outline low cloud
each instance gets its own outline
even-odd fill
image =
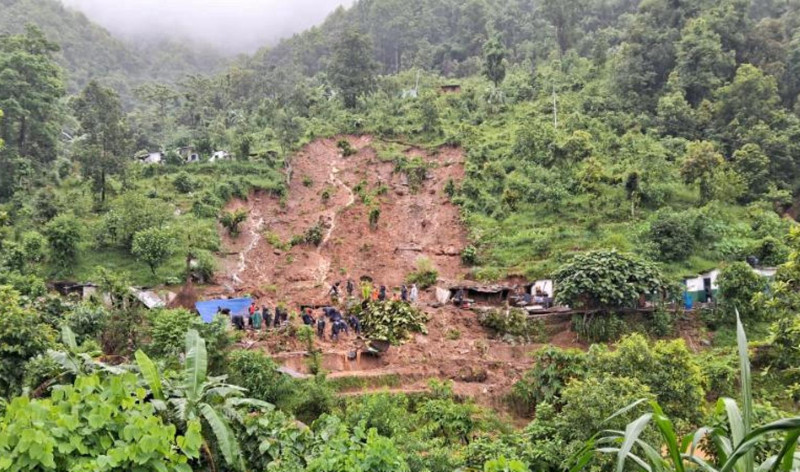
[[[131,40],[157,40],[165,38],[185,38],[214,46],[218,50],[230,53],[250,52],[322,22],[327,15],[340,5],[349,6],[354,0],[62,0],[65,5],[78,9],[90,18],[115,34]]]

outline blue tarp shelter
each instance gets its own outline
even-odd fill
[[[195,305],[197,311],[201,316],[204,322],[208,323],[212,322],[219,309],[226,309],[230,310],[231,315],[240,314],[244,316],[248,314],[248,309],[252,303],[252,298],[240,298],[238,299],[222,299],[197,302]]]

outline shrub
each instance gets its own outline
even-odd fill
[[[78,344],[83,344],[83,342],[90,339],[97,340],[105,328],[110,318],[110,314],[103,306],[81,303],[76,306],[66,317],[66,322],[75,335]]]
[[[195,314],[183,309],[169,310],[163,309],[148,312],[149,327],[148,332],[150,341],[145,350],[149,355],[156,357],[169,357],[173,362],[177,360],[178,355],[184,352],[186,336],[187,331],[192,328],[197,328],[203,321]]]
[[[752,318],[758,318],[761,312],[758,304],[753,303],[753,296],[764,292],[767,286],[766,279],[754,272],[746,262],[735,262],[722,268],[718,277],[719,295],[723,310],[730,315],[738,310],[743,319]],[[730,324],[735,320],[730,319]]]
[[[374,340],[384,340],[396,345],[402,343],[412,333],[426,333],[427,316],[422,312],[411,305],[401,301],[388,301],[384,302],[370,302],[364,310],[360,312],[360,318],[365,336]]]
[[[224,211],[220,214],[219,219],[220,223],[226,228],[231,236],[235,238],[240,234],[240,225],[246,220],[248,215],[246,209],[242,208],[231,212],[229,211]]]
[[[615,376],[635,378],[648,386],[651,392],[657,395],[658,402],[669,415],[690,421],[699,420],[704,398],[704,379],[699,365],[688,349],[682,339],[649,343],[641,334],[632,334],[616,344],[613,351],[597,345],[590,353],[590,367]]]
[[[17,398],[9,403],[0,422],[0,442],[3,446],[3,461],[17,465],[26,464],[29,470],[102,470],[111,467],[118,470],[187,470],[189,459],[198,459],[203,441],[200,420],[190,419],[182,436],[178,436],[175,425],[163,422],[152,403],[145,401],[144,392],[133,373],[101,379],[98,375],[77,378],[73,385],[58,386],[52,396],[46,399],[31,399],[26,396]],[[32,446],[27,443],[26,437],[36,438]]]
[[[586,363],[586,355],[582,351],[569,349],[565,350],[550,345],[534,353],[534,367],[526,372],[520,380],[515,383],[509,395],[511,401],[518,413],[528,416],[532,415],[538,404],[545,402],[559,409],[563,406],[561,395],[571,380],[584,378],[587,372]]]
[[[493,331],[494,335],[509,340],[517,340],[528,343],[537,341],[541,339],[544,333],[544,327],[541,321],[534,320],[529,317],[526,311],[519,309],[512,309],[508,311],[496,310],[491,310],[480,314],[478,320],[481,326]]]
[[[0,397],[7,397],[20,393],[26,363],[33,358],[44,353],[53,345],[55,334],[51,328],[42,322],[40,315],[22,308],[19,294],[7,286],[0,286],[0,343]]]
[[[369,213],[369,225],[372,230],[376,230],[377,229],[380,216],[381,212],[380,208],[376,207],[372,207]]]
[[[232,384],[248,389],[248,396],[277,405],[281,405],[281,401],[296,394],[292,378],[277,371],[278,365],[261,351],[235,350],[228,355],[228,361],[226,365],[226,371]]]
[[[472,245],[468,245],[462,250],[461,255],[461,260],[464,265],[471,266],[477,264],[478,255],[477,254],[477,249]]]
[[[23,234],[21,241],[22,247],[24,252],[25,258],[28,263],[40,263],[46,258],[48,241],[43,235],[35,231],[30,231]]]
[[[657,259],[661,261],[682,261],[692,254],[695,240],[691,230],[690,222],[687,219],[675,214],[661,212],[651,224],[649,229],[648,236],[655,249]]]
[[[303,241],[308,244],[315,246],[319,246],[323,242],[324,236],[324,229],[322,223],[318,223],[313,226],[307,229],[303,237]]]
[[[303,186],[308,187],[312,187],[314,183],[312,178],[308,176],[304,176],[302,180],[302,182]]]
[[[74,262],[78,255],[79,245],[81,241],[81,225],[73,214],[62,214],[53,219],[46,226],[44,230],[44,234],[49,244],[51,251],[51,256],[54,262],[63,269],[70,267]]]
[[[577,334],[578,338],[586,342],[609,342],[618,340],[621,336],[627,332],[628,326],[619,315],[612,314],[601,313],[593,315],[574,315],[572,319],[572,330]]]
[[[342,157],[348,157],[353,155],[357,153],[357,149],[353,148],[349,141],[345,139],[341,139],[337,141],[337,146],[342,153]]]
[[[432,286],[437,282],[439,275],[431,260],[425,257],[421,257],[416,260],[417,270],[407,275],[406,280],[408,284],[417,284],[419,288],[423,290]]]
[[[647,326],[647,331],[652,335],[656,337],[666,337],[670,335],[674,332],[674,322],[676,315],[667,310],[662,307],[658,307],[653,313],[650,321]]]
[[[179,172],[173,180],[173,185],[178,192],[185,194],[192,192],[195,188],[196,184],[189,174],[185,172]]]

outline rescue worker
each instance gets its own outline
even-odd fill
[[[231,319],[233,325],[237,330],[241,331],[245,329],[245,327],[244,316],[240,313],[237,313],[233,314]]]
[[[352,297],[355,289],[355,285],[353,280],[352,279],[348,279],[346,283],[346,288],[348,296],[348,297]]]
[[[313,315],[312,317],[311,309],[307,308],[304,312],[302,316],[303,323],[307,326],[313,326],[315,322]]]
[[[403,302],[407,302],[408,300],[408,289],[406,285],[404,283],[401,288],[401,299]]]
[[[272,323],[272,317],[269,309],[266,305],[262,307],[262,317],[266,328],[268,331],[271,327]]]
[[[416,303],[418,299],[419,293],[418,289],[416,284],[413,284],[411,288],[410,295],[410,299],[411,303]]]
[[[316,323],[317,329],[317,336],[321,339],[325,340],[325,329],[326,323],[325,318],[326,317],[322,316],[317,319]]]
[[[386,289],[385,285],[381,285],[380,287],[378,299],[381,301],[386,301]]]
[[[350,326],[354,331],[354,332],[358,337],[361,333],[361,325],[360,321],[356,315],[355,314],[351,314],[348,320]]]

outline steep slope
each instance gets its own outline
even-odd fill
[[[405,150],[406,156],[419,156],[431,165],[428,176],[416,192],[410,188],[406,175],[397,171],[394,161],[379,159],[370,137],[353,137],[348,140],[357,151],[355,155],[343,157],[335,140],[325,139],[312,142],[293,159],[289,195],[285,201],[263,195],[256,195],[247,202],[234,202],[229,209],[247,208],[249,217],[239,238],[228,242],[231,254],[219,282],[238,293],[254,294],[263,302],[318,303],[324,301],[330,284],[350,277],[357,280],[363,276],[371,277],[378,285],[399,286],[416,267],[419,258],[429,258],[445,279],[457,279],[466,273],[460,262],[460,251],[466,243],[466,233],[459,220],[459,209],[450,203],[443,190],[449,179],[459,180],[463,175],[463,158],[459,149],[444,148],[434,156],[412,147]],[[287,249],[288,243],[316,227],[322,240],[318,247],[306,242]],[[381,209],[377,227],[372,229],[368,221],[371,208]]]

